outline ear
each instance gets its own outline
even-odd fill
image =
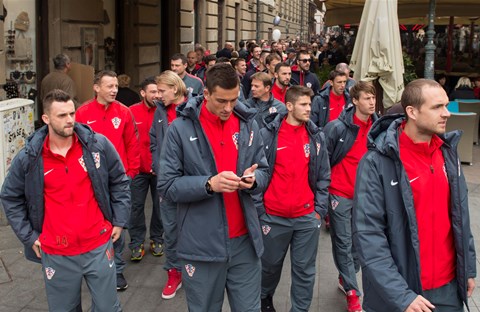
[[[354,98],[352,98],[352,101],[355,106],[359,105],[358,104],[358,100]]]
[[[44,123],[48,125],[49,123],[49,119],[47,115],[45,114],[44,114],[41,116]]]
[[[97,84],[94,84],[93,87],[94,90],[97,94],[99,92],[100,88],[101,87]]]
[[[140,94],[142,98],[145,98],[146,94],[146,92],[142,89],[141,91],[140,89]]]
[[[285,102],[287,103],[285,104],[288,111],[289,112],[293,111],[294,106],[293,103],[289,102]]]
[[[207,88],[205,88],[204,91],[204,97],[208,102],[209,100],[210,95]]]
[[[418,112],[419,111],[412,106],[407,106],[405,110],[406,114],[408,117],[408,119],[416,120],[416,116]]]

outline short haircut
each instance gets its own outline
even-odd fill
[[[291,66],[286,63],[282,62],[280,63],[278,63],[275,67],[275,73],[278,73],[282,67],[289,67]]]
[[[335,78],[340,76],[341,77],[346,77],[348,78],[346,73],[342,71],[336,70],[332,70],[331,72],[330,70],[329,76],[329,80],[334,81]]]
[[[360,96],[360,92],[364,92],[366,94],[371,94],[375,96],[376,94],[376,90],[373,84],[374,83],[363,81],[359,81],[355,83],[355,84],[349,91],[351,98],[358,100]]]
[[[118,75],[118,81],[119,87],[129,87],[130,85],[131,80],[130,76],[129,76],[125,74]]]
[[[145,91],[146,91],[147,86],[152,84],[156,85],[157,84],[154,76],[150,76],[152,77],[149,77],[143,80],[141,84],[141,89]]]
[[[65,54],[58,54],[53,58],[54,68],[58,70],[63,70],[71,62],[69,57]]]
[[[175,53],[170,59],[172,61],[182,60],[182,64],[186,65],[188,61],[186,56],[183,54],[179,53]]]
[[[404,110],[406,116],[407,116],[406,111],[406,106],[411,106],[419,109],[425,101],[423,94],[423,88],[426,86],[434,88],[438,88],[443,89],[441,85],[437,82],[433,80],[425,79],[416,79],[408,84],[405,88],[401,97],[401,104]]]
[[[222,57],[224,56],[220,57],[216,59],[217,63],[225,63],[230,62],[230,59],[227,57]]]
[[[240,62],[245,62],[247,61],[243,58],[237,58],[235,59],[231,59],[231,63],[233,67],[237,66]]]
[[[248,48],[249,51],[252,52],[253,52],[254,49],[260,46],[255,43],[251,42],[250,43],[250,44]]]
[[[237,74],[235,69],[229,64],[220,63],[213,66],[206,71],[206,88],[211,94],[217,86],[223,89],[230,90],[238,87],[240,82]]]
[[[205,52],[205,48],[202,46],[198,46],[195,48],[195,52],[201,51],[202,54],[206,53]]]
[[[155,77],[154,83],[159,84],[163,84],[167,85],[171,87],[177,87],[177,91],[176,96],[181,95],[187,96],[188,95],[188,91],[186,86],[182,79],[174,72],[170,70],[166,70],[159,75],[160,76]]]
[[[207,64],[212,61],[216,61],[217,59],[215,55],[213,54],[211,54],[204,57],[204,62]]]
[[[94,84],[95,84],[99,85],[103,77],[106,76],[116,78],[117,76],[117,75],[114,71],[108,70],[102,70],[95,75],[94,80]]]
[[[54,101],[59,102],[67,102],[71,100],[72,100],[69,94],[62,90],[58,89],[55,89],[47,93],[43,99],[43,112],[47,114],[50,110],[51,106]]]
[[[298,51],[296,55],[296,59],[299,60],[300,56],[300,55],[304,54],[302,55],[308,55],[310,58],[310,53],[308,51],[304,50],[299,50],[301,51]]]
[[[346,70],[350,71],[350,70],[349,66],[345,63],[338,63],[335,68],[335,70],[342,71],[346,71]]]
[[[314,93],[313,93],[312,89],[304,86],[299,85],[295,85],[288,88],[288,89],[285,96],[285,103],[289,102],[293,104],[297,102],[299,98],[303,96],[307,96],[312,97]]]
[[[273,60],[277,60],[281,62],[282,60],[278,54],[276,53],[272,53],[268,55],[265,60],[265,62],[268,66]]]
[[[251,80],[255,79],[261,81],[265,87],[269,86],[271,89],[272,85],[272,80],[269,74],[268,74],[264,72],[257,72],[251,76]]]
[[[193,53],[195,54],[197,53],[193,50],[191,50],[187,52],[187,56]]]
[[[241,48],[245,47],[245,41],[241,40],[239,43],[239,47]]]

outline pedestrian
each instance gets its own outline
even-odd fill
[[[182,283],[185,289],[189,311],[220,312],[226,288],[231,311],[260,311],[260,285],[261,269],[260,256],[264,250],[258,216],[251,196],[261,193],[266,186],[268,168],[264,154],[258,126],[254,119],[254,114],[237,99],[239,95],[239,83],[236,72],[230,64],[218,64],[207,70],[207,85],[203,96],[193,98],[177,109],[178,118],[169,126],[160,157],[159,189],[162,197],[177,203],[178,236],[177,255],[182,264]]]
[[[159,163],[160,155],[168,127],[176,117],[176,108],[188,100],[188,91],[183,81],[178,75],[168,69],[155,78],[155,80],[158,91],[158,99],[157,108],[154,117],[154,121],[150,130],[150,145],[153,161],[153,169],[157,177],[162,174],[159,168]],[[176,255],[177,237],[177,221],[176,217],[177,211],[176,203],[162,197],[160,203],[160,211],[164,232],[165,250],[166,260],[163,268],[167,271],[168,279],[162,291],[162,298],[169,299],[175,297],[177,290],[182,287],[181,278],[181,264]]]
[[[75,106],[70,96],[64,91],[55,89],[45,95],[43,102],[43,111],[42,120],[46,125],[34,132],[27,140],[25,146],[13,160],[8,174],[2,186],[1,197],[6,216],[13,230],[24,245],[26,259],[42,263],[49,311],[75,311],[81,308],[81,292],[82,278],[86,281],[92,297],[92,311],[122,311],[116,289],[116,278],[112,243],[118,240],[123,229],[128,223],[130,204],[129,182],[119,156],[112,144],[103,135],[95,133],[86,125],[75,123]]]
[[[187,58],[184,54],[176,53],[170,59],[170,69],[181,77],[187,87],[187,90],[194,96],[203,94],[204,85],[201,79],[197,77],[187,73],[186,68],[187,70],[188,62]]]
[[[379,118],[375,113],[375,87],[369,82],[359,81],[351,90],[351,94],[353,105],[343,110],[339,118],[328,123],[324,128],[331,169],[331,183],[329,187],[329,201],[328,212],[330,220],[330,234],[332,242],[332,252],[335,265],[339,273],[339,289],[343,291],[346,296],[348,312],[362,312],[360,300],[361,293],[357,282],[356,275],[360,268],[356,254],[352,246],[352,209],[356,172],[359,161],[367,151],[367,135],[373,123]]]
[[[361,263],[364,297],[363,306],[366,311],[462,311],[475,286],[476,260],[473,236],[471,232],[467,196],[467,187],[458,156],[457,147],[461,133],[457,131],[445,133],[447,120],[450,114],[447,108],[449,100],[442,86],[433,80],[420,79],[409,82],[400,98],[406,115],[387,115],[376,121],[368,135],[368,151],[359,163],[355,188],[353,215],[353,241]]]
[[[258,62],[259,62],[256,67],[249,69],[247,64],[247,71],[243,78],[241,82],[244,93],[245,98],[249,98],[251,95],[251,76],[256,73],[259,72],[263,72],[267,73],[268,71],[267,67],[265,62],[267,57],[269,56],[270,52],[266,50],[261,50],[261,51],[258,58]],[[255,48],[254,51],[254,55],[255,55],[253,60],[255,60],[257,52],[257,48]]]
[[[40,95],[42,99],[46,94],[55,89],[59,89],[64,91],[68,93],[76,105],[78,105],[77,93],[75,83],[72,79],[68,74],[71,69],[71,61],[68,55],[64,54],[58,54],[53,58],[54,70],[45,76],[42,80],[40,90]]]
[[[260,128],[264,127],[264,121],[265,117],[271,114],[278,112],[286,111],[285,105],[273,97],[271,91],[272,85],[272,81],[270,77],[267,73],[259,72],[252,75],[251,90],[252,96],[245,103],[248,107],[252,108],[256,111],[256,115],[255,119]]]
[[[108,138],[115,148],[119,155],[128,177],[133,180],[139,171],[140,163],[140,153],[137,130],[133,115],[127,107],[115,100],[118,89],[118,80],[115,72],[111,71],[101,71],[95,75],[93,88],[97,97],[83,104],[76,112],[76,122],[87,124],[93,131],[103,134]],[[123,231],[121,237],[114,243],[115,255],[115,260],[117,275],[117,290],[123,290],[127,289],[128,285],[123,273],[126,264],[123,258],[123,253],[125,245],[125,235]]]
[[[305,86],[312,89],[313,95],[317,95],[321,88],[321,86],[316,74],[310,72],[310,67],[312,62],[312,58],[309,53],[309,52],[304,50],[300,50],[297,54],[296,61],[296,66],[292,66],[292,76],[291,81],[293,85],[300,85]]]
[[[149,232],[150,236],[150,251],[153,256],[158,257],[163,255],[163,246],[164,242],[163,235],[164,231],[160,214],[159,199],[156,186],[157,182],[157,178],[152,166],[152,154],[150,150],[150,129],[154,120],[154,116],[157,108],[156,103],[158,99],[158,89],[154,77],[150,77],[142,81],[140,94],[144,100],[130,107],[138,131],[140,152],[140,163],[139,172],[133,179],[131,184],[132,204],[131,215],[128,229],[130,237],[129,247],[131,251],[130,261],[141,261],[145,253],[144,243],[146,234],[145,211],[145,201],[150,190],[152,202],[152,214],[150,220]]]
[[[272,93],[275,98],[281,102],[285,104],[285,96],[288,89],[292,85],[290,84],[291,76],[291,68],[288,64],[284,63],[278,63],[275,68],[275,79],[272,88]]]
[[[276,312],[273,303],[273,296],[280,280],[284,259],[289,248],[291,263],[291,312],[308,311],[312,300],[316,271],[315,267],[320,229],[321,217],[326,216],[328,199],[328,186],[330,182],[330,168],[323,134],[309,119],[312,90],[303,86],[292,86],[286,93],[286,111],[272,114],[265,118],[266,125],[261,132],[270,169],[270,182],[260,205],[260,222],[262,229],[265,249],[262,259],[262,271],[261,312]]]

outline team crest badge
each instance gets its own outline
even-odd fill
[[[232,139],[235,146],[238,151],[238,142],[239,134],[240,133],[236,132],[232,135]]]
[[[321,145],[319,142],[316,142],[316,153],[317,151],[316,155],[318,156],[320,151]]]
[[[307,159],[310,155],[310,144],[305,144],[304,146],[304,150],[305,156]]]
[[[270,107],[269,110],[270,115],[271,114],[277,112],[277,109],[274,107]]]
[[[115,129],[118,129],[121,123],[121,119],[117,117],[116,117],[112,119],[112,122]]]
[[[47,267],[46,269],[45,267],[45,271],[47,279],[50,280],[52,279],[56,271],[52,268],[51,267]]]
[[[191,264],[186,264],[185,267],[187,273],[189,277],[193,277],[196,268]]]
[[[253,129],[250,133],[249,141],[248,146],[252,146],[253,142],[254,134]]]
[[[335,210],[337,207],[339,203],[337,200],[332,200],[331,203],[332,210]]]
[[[80,164],[85,171],[86,173],[87,171],[87,170],[83,156],[83,154],[78,160]]]
[[[307,82],[306,85],[308,88],[311,88],[312,86],[313,85],[309,82]]]
[[[92,152],[92,155],[94,160],[95,166],[97,169],[100,168],[100,156],[99,152]]]
[[[268,235],[269,231],[270,233],[271,227],[268,225],[262,225],[262,230],[264,235]]]
[[[187,90],[191,95],[193,92],[193,88],[192,87],[188,87]]]

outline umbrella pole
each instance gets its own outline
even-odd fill
[[[434,26],[435,14],[435,10],[436,0],[430,0],[429,13],[429,24],[427,32],[426,31],[427,37],[427,43],[425,47],[425,59],[424,78],[434,80],[434,70],[435,48],[436,48],[433,40],[435,33]]]

